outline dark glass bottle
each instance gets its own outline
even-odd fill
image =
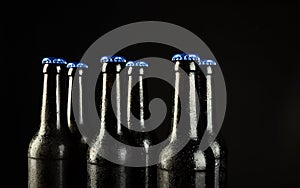
[[[72,166],[70,160],[73,153],[72,142],[73,142],[70,130],[68,129],[67,118],[67,95],[65,82],[66,80],[66,61],[59,58],[44,58],[42,62],[43,64],[43,72],[44,76],[41,115],[41,120],[39,129],[30,142],[28,150],[28,187],[33,188],[45,188],[62,187],[60,188],[72,187],[71,170]]]
[[[115,155],[125,162],[130,156],[127,155],[131,152],[126,152],[126,147],[121,147],[114,145],[108,138],[109,134],[117,140],[125,144],[133,144],[130,140],[129,134],[125,134],[123,130],[125,128],[121,123],[121,118],[120,99],[121,92],[120,87],[121,80],[120,75],[121,70],[125,67],[126,61],[123,57],[113,56],[111,57],[102,57],[100,61],[103,63],[96,87],[96,97],[98,96],[100,101],[96,98],[97,110],[100,117],[100,127],[99,134],[88,149],[87,159],[88,161],[87,167],[88,171],[88,187],[95,188],[103,188],[129,187],[133,187],[132,177],[132,169],[127,166],[118,164],[106,159],[98,153],[106,154],[112,151],[110,150],[117,149]],[[112,89],[115,89],[115,95],[113,95],[117,104],[112,104]],[[113,109],[113,105],[115,105],[116,111],[116,115]]]
[[[206,125],[206,82],[205,76],[198,66],[198,63],[200,59],[198,56],[191,54],[177,54],[173,56],[172,60],[175,64],[175,92],[173,97],[174,99],[173,127],[170,144],[161,151],[160,158],[160,162],[158,165],[157,183],[159,188],[175,188],[182,187],[189,188],[200,187],[202,188],[213,187],[213,183],[210,181],[212,174],[208,169],[213,169],[207,161],[206,159],[212,156],[212,152],[204,153],[200,148],[201,140],[204,132],[203,125]],[[175,148],[178,147],[180,137],[187,137],[190,138],[188,142],[177,154]],[[178,126],[179,119],[185,117],[184,122],[187,128],[178,130],[177,126]],[[196,96],[199,96],[199,103],[197,103]],[[199,118],[197,118],[197,113],[199,114]]]
[[[131,131],[130,133],[133,140],[135,146],[144,148],[144,152],[140,153],[140,158],[143,159],[144,165],[143,167],[131,167],[134,171],[135,187],[146,188],[152,188],[156,187],[157,167],[156,165],[150,165],[149,162],[154,155],[151,155],[149,148],[152,145],[158,140],[155,131],[146,131],[147,124],[145,120],[150,116],[150,111],[146,110],[149,103],[148,93],[147,86],[147,80],[143,78],[147,71],[148,63],[139,61],[134,62],[130,61],[126,65],[128,68],[128,72],[127,70],[128,78],[125,80],[128,81],[127,88],[127,126]],[[133,128],[134,125],[139,131],[135,131]],[[137,121],[132,119],[133,115],[136,117]],[[137,85],[133,86],[134,82]],[[138,153],[135,155],[139,155]]]
[[[215,100],[214,102],[213,76],[214,70],[213,72],[213,67],[216,66],[216,62],[212,60],[200,60],[202,61],[198,64],[201,66],[205,66],[206,68],[206,74],[207,96],[207,123],[206,130],[208,134],[208,142],[211,143],[210,146],[205,152],[211,152],[211,150],[213,154],[213,158],[207,159],[209,163],[215,164],[214,165],[214,171],[213,169],[214,175],[214,187],[217,188],[225,188],[227,184],[226,172],[227,170],[227,150],[225,142],[221,134],[216,135],[214,128],[214,119],[215,115],[214,112]]]
[[[82,78],[84,74],[84,70],[89,67],[83,63],[72,62],[67,64],[68,72],[68,94],[67,111],[67,115],[68,125],[74,139],[74,155],[72,156],[73,170],[73,181],[76,182],[76,187],[81,188],[86,188],[87,184],[87,172],[86,155],[88,146],[85,138],[80,132],[78,126],[84,126],[83,109],[83,83]],[[79,100],[74,102],[78,107],[77,121],[75,121],[72,102],[75,100],[71,96],[76,94],[79,97],[75,98]],[[74,79],[76,70],[79,76]],[[75,88],[73,82],[77,82],[77,83]]]

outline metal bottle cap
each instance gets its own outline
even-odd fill
[[[200,62],[200,57],[198,55],[194,54],[189,54],[184,53],[180,54],[175,54],[172,58],[171,60],[174,61],[194,61],[198,63]]]
[[[124,57],[118,56],[104,56],[102,57],[101,57],[100,61],[101,63],[114,62],[124,62],[125,64],[126,60]]]
[[[126,63],[126,67],[131,67],[135,66],[140,67],[148,67],[148,63],[147,63],[143,61],[129,61]]]
[[[200,61],[199,64],[200,65],[216,65],[216,62],[214,60],[204,59]]]
[[[75,68],[77,63],[71,62],[69,63],[68,63],[66,67],[69,68]]]

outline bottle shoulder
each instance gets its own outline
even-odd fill
[[[161,151],[160,157],[159,168],[166,170],[180,170],[187,169],[195,171],[202,171],[206,169],[206,153],[201,150],[200,151],[200,147],[198,143],[193,141],[189,141],[181,150],[177,152],[176,147],[177,147],[175,143],[171,143]]]
[[[87,151],[87,159],[89,163],[93,163],[97,164],[101,163],[106,160],[105,157],[112,156],[123,156],[120,159],[126,160],[128,157],[128,153],[130,153],[125,150],[128,148],[124,147],[123,147],[117,144],[117,142],[113,142],[109,139],[103,138],[98,138],[100,137],[99,134],[97,138],[90,143],[88,148]]]
[[[228,152],[228,151],[225,140],[224,139],[222,136],[223,135],[218,134],[215,140],[214,141],[213,143],[212,141],[212,146],[210,147],[215,148],[217,149],[215,150],[218,150],[220,157],[221,158],[225,158]]]
[[[38,131],[33,137],[31,140],[29,144],[28,151],[28,157],[42,159],[66,159],[71,157],[73,149],[73,144],[74,140],[71,135],[70,133],[52,132],[46,132]]]
[[[211,142],[209,148],[208,148],[204,151],[206,152],[210,150],[213,154],[213,157],[217,159],[222,158],[224,158],[226,154],[227,153],[226,148],[223,142],[222,142],[217,139],[215,139],[215,140]]]

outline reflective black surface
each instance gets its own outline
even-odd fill
[[[152,188],[157,187],[156,182],[156,167],[129,167],[113,163],[104,159],[102,159],[98,164],[94,164],[88,163],[88,187],[91,188],[110,187],[117,188],[122,187],[126,188],[137,187]]]

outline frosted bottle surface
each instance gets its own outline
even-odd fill
[[[67,104],[66,79],[66,61],[60,58],[45,58],[42,60],[43,68],[43,74],[44,76],[42,101],[41,116],[39,129],[30,142],[28,150],[28,187],[31,188],[70,187],[74,186],[71,178],[72,176],[72,168],[71,159],[73,152],[73,140],[67,124]]]
[[[67,116],[68,126],[71,132],[72,136],[74,140],[74,154],[72,157],[73,172],[74,176],[72,178],[75,183],[76,187],[81,188],[86,188],[87,184],[87,165],[86,156],[88,145],[85,136],[81,134],[79,130],[79,126],[83,127],[84,126],[89,126],[85,124],[83,104],[84,103],[83,94],[83,89],[84,79],[83,80],[84,74],[88,67],[87,65],[81,62],[71,62],[67,64],[68,78],[67,91],[68,89],[67,110]],[[73,106],[74,104],[78,109],[78,113],[74,115]],[[76,95],[75,100],[72,96]],[[74,75],[77,71],[77,76]]]
[[[156,181],[157,177],[157,165],[149,165],[149,160],[158,160],[152,158],[155,156],[150,154],[149,148],[157,142],[157,133],[154,131],[146,131],[146,129],[149,124],[146,120],[150,115],[148,110],[148,106],[150,101],[149,97],[148,84],[147,79],[144,79],[150,65],[146,62],[140,61],[130,61],[126,63],[127,71],[127,76],[126,81],[127,85],[126,92],[127,90],[126,119],[127,127],[130,129],[129,133],[133,140],[133,144],[134,146],[143,148],[143,152],[137,153],[135,157],[138,157],[143,160],[144,166],[142,167],[132,167],[132,171],[133,173],[132,178],[136,187],[147,188],[155,188],[157,185]],[[138,129],[136,131],[134,127]]]
[[[225,142],[221,134],[216,135],[215,130],[215,116],[216,118],[215,109],[216,103],[214,89],[214,76],[215,72],[214,69],[216,65],[217,65],[215,61],[211,60],[201,60],[198,65],[201,66],[207,71],[205,73],[206,77],[207,93],[206,91],[207,99],[207,123],[206,130],[208,134],[209,138],[208,139],[211,144],[209,148],[204,152],[211,152],[214,154],[208,160],[209,163],[214,164],[214,171],[213,169],[214,175],[214,188],[223,188],[227,187],[227,150]]]
[[[170,144],[164,148],[160,155],[160,162],[158,165],[158,171],[157,184],[159,188],[165,188],[186,187],[190,188],[195,187],[207,188],[208,187],[213,187],[213,183],[208,179],[211,179],[213,174],[210,169],[214,169],[206,159],[213,155],[211,151],[206,153],[200,150],[200,145],[201,139],[205,130],[203,127],[207,124],[206,111],[206,81],[205,76],[198,66],[200,59],[199,57],[193,54],[175,54],[172,59],[174,63],[175,85],[174,101],[173,108],[174,106],[173,121],[173,127]],[[178,139],[183,136],[187,136],[189,138],[189,142],[178,153],[174,153],[178,143]],[[187,127],[179,132],[177,128],[179,119],[183,114],[188,117],[185,123]],[[198,119],[196,114],[200,114]],[[198,101],[196,96],[200,99]]]
[[[101,72],[100,72],[96,88],[96,103],[97,110],[101,123],[98,135],[88,149],[87,157],[88,183],[88,187],[92,188],[113,187],[113,188],[120,187],[134,187],[131,176],[132,176],[132,169],[126,166],[120,165],[105,159],[99,154],[104,153],[108,153],[117,147],[107,139],[108,133],[116,139],[126,144],[132,144],[129,135],[123,133],[124,128],[120,123],[117,116],[124,115],[119,108],[120,104],[118,100],[120,97],[120,72],[126,66],[126,61],[123,57],[115,56],[105,56],[101,58],[100,62],[103,63]],[[114,155],[121,156],[120,159],[125,161],[130,157],[126,151],[126,148],[118,148]],[[111,93],[114,85],[116,90],[116,95],[112,96]],[[117,102],[116,104],[112,104],[111,95]],[[116,116],[112,105],[116,105]]]

